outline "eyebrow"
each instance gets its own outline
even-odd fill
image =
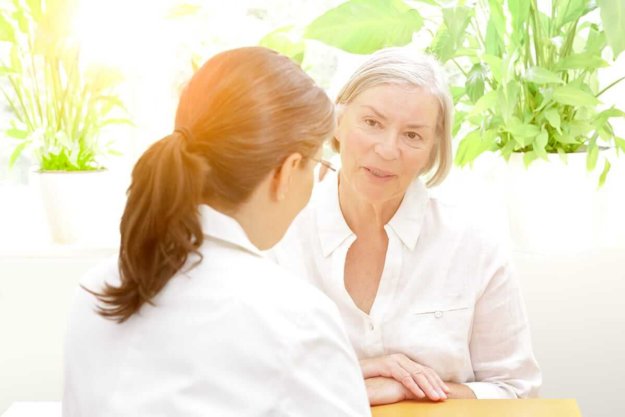
[[[368,109],[374,113],[378,117],[385,121],[387,120],[387,117],[382,113],[374,107],[370,105],[369,105],[364,104],[359,107]],[[434,127],[427,124],[412,123],[410,123],[405,126],[408,128],[414,129],[423,128],[432,128]]]

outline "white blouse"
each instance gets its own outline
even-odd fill
[[[235,220],[203,205],[201,211],[206,240],[201,248],[203,259],[198,266],[175,275],[154,299],[154,306],[144,305],[139,312],[121,325],[95,314],[96,299],[83,289],[78,290],[70,320],[65,350],[65,377],[63,412],[64,417],[133,416],[167,417],[214,416],[226,417],[265,416],[371,416],[360,368],[335,305],[316,288],[291,275],[261,254]],[[120,282],[115,260],[94,270],[80,282],[92,290],[100,290],[104,282]]]
[[[309,205],[298,217],[273,253],[278,262],[316,285],[337,304],[358,357],[362,359],[400,352],[417,362],[435,370],[444,381],[464,383],[480,398],[511,398],[536,396],[541,382],[541,373],[533,355],[527,318],[519,286],[511,274],[508,256],[492,239],[463,212],[432,197],[421,181],[417,180],[411,184],[397,212],[385,227],[388,238],[387,254],[377,294],[369,314],[365,313],[356,306],[344,286],[344,270],[347,251],[356,238],[343,218],[338,199],[338,178],[333,174],[317,186]]]

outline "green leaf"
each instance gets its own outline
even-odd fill
[[[487,54],[500,57],[504,50],[504,43],[503,38],[500,34],[497,28],[497,24],[493,21],[495,20],[491,14],[491,18],[488,20],[485,38],[485,49]]]
[[[596,24],[591,24],[589,29],[587,41],[585,49],[586,52],[595,53],[602,51],[606,44],[606,36],[604,32],[601,32]]]
[[[446,27],[449,31],[455,50],[462,45],[462,41],[466,34],[466,29],[472,17],[472,9],[468,7],[458,6],[459,7],[447,8],[443,8],[443,19]]]
[[[304,36],[309,39],[314,39],[339,48],[351,53],[368,54],[385,47],[407,45],[412,39],[412,35],[422,27],[423,20],[420,14],[400,0],[382,1],[350,0],[334,8],[329,10],[307,26]]]
[[[458,133],[464,122],[466,117],[466,113],[461,111],[457,111],[454,113],[454,117],[452,129],[452,137],[455,137]]]
[[[518,81],[512,80],[506,84],[504,88],[498,90],[499,93],[498,98],[498,104],[500,107],[500,111],[505,121],[509,120],[513,113],[516,106],[518,105],[518,101],[521,90],[521,87]]]
[[[485,74],[484,67],[478,63],[473,66],[469,72],[466,81],[466,91],[468,96],[470,100],[474,103],[480,98],[484,95]]]
[[[26,130],[14,128],[11,128],[6,130],[5,134],[9,137],[20,140],[24,140],[28,137],[28,133]]]
[[[614,139],[617,151],[619,150],[623,152],[625,152],[625,139],[617,137],[614,138]]]
[[[587,121],[581,120],[572,120],[567,124],[568,132],[573,138],[583,137],[585,138],[593,129],[593,125]]]
[[[485,54],[482,59],[487,63],[493,77],[499,84],[502,79],[502,60],[500,57],[493,55]]]
[[[26,0],[26,2],[30,11],[30,13],[33,17],[34,21],[36,22],[40,21],[43,15],[42,10],[42,0]],[[50,7],[50,2],[48,2],[48,7]]]
[[[556,65],[556,69],[560,71],[575,69],[595,69],[608,66],[607,62],[601,58],[601,56],[597,54],[597,50],[592,52],[586,52],[574,54],[565,57]]]
[[[550,109],[546,111],[543,114],[551,126],[560,131],[560,123],[561,121],[559,113],[556,109]]]
[[[491,91],[480,98],[475,104],[471,110],[470,114],[480,114],[487,110],[492,110],[497,106],[498,92],[496,91]]]
[[[450,86],[450,89],[454,103],[457,103],[462,96],[464,96],[465,92],[465,87],[459,86]]]
[[[541,131],[537,126],[521,122],[518,118],[512,116],[508,124],[506,124],[505,128],[513,137],[513,138],[521,147],[525,147],[533,143],[535,139]]]
[[[593,95],[570,85],[560,86],[553,89],[553,100],[561,104],[576,106],[595,106],[601,102]]]
[[[259,45],[275,50],[290,58],[301,65],[303,60],[305,51],[305,45],[304,41],[293,33],[293,26],[289,25],[277,29],[267,34],[260,40]]]
[[[16,41],[15,34],[13,27],[4,14],[0,12],[0,41],[6,41],[14,43]]]
[[[548,141],[548,134],[546,130],[542,130],[536,137],[533,145],[533,149],[537,156],[547,160],[547,153],[545,149],[547,145]]]
[[[514,151],[516,146],[516,142],[509,140],[500,150],[501,154],[506,161],[508,161],[511,155]]]
[[[525,73],[524,78],[529,81],[539,85],[551,83],[564,84],[565,82],[556,74],[544,68],[535,66],[528,69]]]
[[[623,28],[625,28],[625,2],[621,0],[597,0],[597,3],[600,9],[600,13],[607,40],[614,54],[614,60],[625,48],[625,37],[623,33]]]
[[[9,162],[9,168],[12,168],[17,160],[20,156],[24,150],[30,143],[31,142],[25,141],[16,146],[13,151],[10,157]]]
[[[490,13],[489,16],[489,23],[492,22],[493,26],[497,33],[500,39],[505,39],[506,29],[505,31],[506,22],[504,14],[501,0],[488,0]]]
[[[497,132],[493,130],[489,130],[484,133],[481,132],[480,129],[476,129],[465,136],[459,143],[457,153],[456,151],[455,163],[460,166],[464,166],[473,162],[478,156],[484,152],[492,149],[494,144],[494,139],[496,138]]]
[[[512,30],[513,38],[517,44],[521,44],[521,40],[525,36],[529,36],[524,26],[529,21],[530,5],[530,1],[524,0],[508,0],[508,7],[512,20]]]
[[[454,46],[454,42],[449,30],[448,30],[446,26],[442,25],[437,32],[433,39],[429,48],[428,47],[428,52],[432,54],[442,63],[446,62],[455,56],[456,51]]]
[[[586,5],[587,0],[565,0],[557,2],[557,6],[555,11],[556,23],[556,29],[558,29],[564,25],[573,21],[581,17],[586,14],[589,10]]]
[[[597,145],[596,144],[593,144],[589,145],[587,156],[586,165],[588,171],[593,171],[596,166],[598,158],[599,153],[599,149]]]
[[[523,158],[525,168],[527,169],[531,163],[532,162],[537,159],[537,154],[533,151],[527,151],[529,152],[525,152]]]
[[[606,158],[603,170],[600,176],[599,181],[598,187],[602,187],[604,184],[608,174],[611,168],[611,164]]]

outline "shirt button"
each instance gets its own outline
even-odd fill
[[[374,329],[374,324],[370,322],[369,325],[369,330],[373,331]]]
[[[443,313],[440,311],[436,311],[434,314],[435,318],[437,318],[437,319],[442,317]]]

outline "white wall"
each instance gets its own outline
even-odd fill
[[[623,308],[623,299],[625,295],[625,251],[621,249],[606,249],[564,254],[549,254],[514,252],[514,258],[524,292],[530,320],[535,352],[542,369],[544,381],[540,396],[548,398],[576,398],[584,417],[609,417],[625,415],[625,404],[622,400],[623,380],[625,373],[625,314]]]
[[[77,256],[43,257],[35,258],[19,257],[3,258],[0,254],[0,415],[4,412],[12,402],[22,400],[60,400],[62,390],[62,347],[68,311],[79,277],[103,258],[103,254],[92,254],[78,253]]]

